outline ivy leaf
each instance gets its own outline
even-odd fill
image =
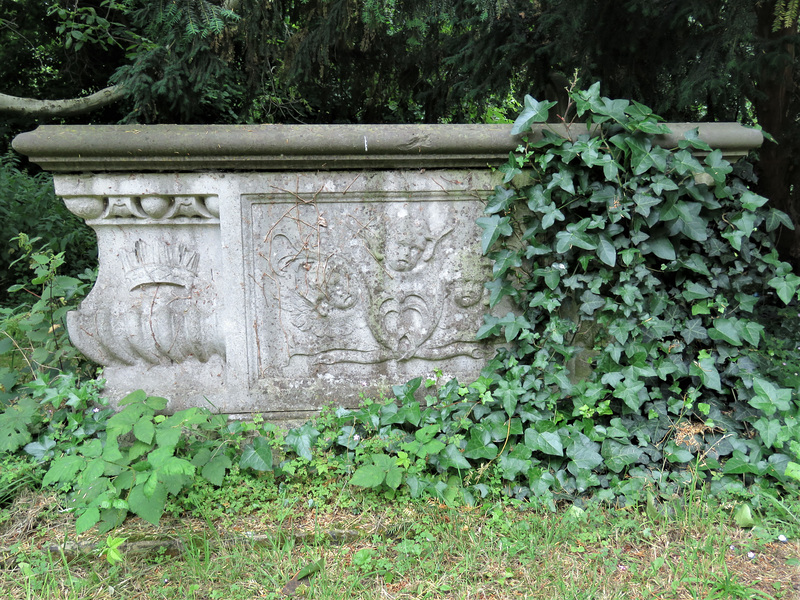
[[[525,474],[531,467],[532,461],[503,454],[498,461],[498,466],[502,471],[502,477],[510,481],[514,481],[518,477],[520,473]]]
[[[616,263],[616,249],[606,236],[602,235],[598,238],[597,253],[598,258],[604,263],[612,267],[614,267]]]
[[[740,198],[740,202],[744,208],[750,211],[754,211],[768,202],[767,198],[756,194],[746,189],[742,194]]]
[[[564,214],[557,208],[556,204],[551,202],[551,203],[545,206],[541,210],[542,216],[540,224],[542,230],[545,230],[551,227],[557,221],[561,222],[565,220]]]
[[[761,335],[764,331],[764,326],[759,323],[755,323],[752,321],[746,321],[740,330],[739,333],[744,341],[745,341],[755,348],[758,348],[758,345],[761,341]]]
[[[547,269],[544,275],[544,281],[548,288],[554,291],[558,286],[561,280],[561,271],[554,267],[550,267],[552,268]]]
[[[758,431],[761,438],[767,448],[775,447],[783,428],[781,421],[776,419],[769,419],[762,417],[753,423],[753,427]]]
[[[232,461],[228,456],[220,452],[202,467],[201,475],[212,484],[218,487],[222,485],[226,471],[232,467]]]
[[[784,475],[792,478],[796,480],[800,481],[800,464],[791,461],[787,463],[786,469]]]
[[[497,215],[479,218],[476,222],[478,226],[485,230],[482,235],[482,251],[485,255],[501,235],[506,236],[512,235],[513,230],[508,216],[501,217]]]
[[[753,377],[753,389],[760,398],[767,400],[772,408],[772,412],[767,412],[768,417],[776,410],[785,411],[790,410],[791,406],[792,390],[787,388],[779,388],[770,382],[758,377]],[[751,405],[755,406],[751,400]]]
[[[436,436],[441,430],[440,424],[432,424],[419,428],[415,433],[415,440],[421,444],[426,444],[433,440]]]
[[[684,135],[684,139],[679,141],[679,148],[683,149],[691,147],[702,151],[709,152],[711,151],[711,147],[699,137],[699,128],[696,127],[688,131]]]
[[[301,457],[307,460],[312,460],[312,455],[311,448],[312,448],[320,434],[309,422],[298,428],[290,430],[286,435],[285,442],[289,446]]]
[[[733,456],[726,461],[723,467],[723,473],[728,474],[745,474],[749,473],[754,474],[758,474],[758,469],[747,460],[747,456],[742,452],[737,450],[733,452]]]
[[[484,213],[490,215],[508,210],[516,195],[513,189],[500,186],[495,186],[493,194],[489,198]]]
[[[497,389],[493,394],[501,403],[508,416],[511,417],[514,415],[520,394],[524,391],[517,380],[510,382],[503,379],[499,384]]]
[[[530,328],[530,324],[524,316],[516,316],[513,312],[509,312],[505,317],[501,318],[498,322],[504,329],[505,338],[507,343],[509,343],[513,340],[516,339],[521,331]]]
[[[669,261],[676,259],[676,252],[670,240],[665,237],[652,237],[640,243],[640,248],[643,254],[654,254],[659,258]]]
[[[687,449],[678,445],[673,441],[669,441],[664,448],[664,455],[667,459],[669,461],[673,463],[685,463],[691,461],[694,457],[693,453]]]
[[[684,299],[689,302],[696,300],[709,298],[713,296],[712,290],[708,287],[692,281],[688,281],[684,286],[684,288],[681,293]]]
[[[617,177],[622,167],[610,154],[604,154],[601,160],[603,167],[603,173],[607,181],[614,181]]]
[[[587,250],[596,250],[597,244],[593,243],[589,235],[584,232],[579,230],[572,224],[567,226],[567,230],[556,233],[556,253],[567,253],[573,246]]]
[[[666,381],[668,376],[674,373],[679,372],[679,368],[676,364],[666,358],[659,361],[656,366],[656,371],[657,375],[662,381]]]
[[[476,339],[481,340],[494,335],[497,335],[500,329],[499,319],[492,315],[488,314],[484,316],[484,324],[481,326],[476,334]]]
[[[519,168],[517,160],[512,151],[510,152],[508,161],[502,165],[499,169],[500,172],[504,173],[503,183],[511,182],[516,176],[522,173],[522,170]]]
[[[717,370],[715,360],[710,357],[703,357],[692,363],[690,367],[690,375],[699,377],[704,386],[721,393],[722,392],[719,372]]]
[[[713,325],[708,331],[709,339],[725,341],[734,346],[742,346],[741,339],[739,335],[739,331],[741,327],[738,319],[733,318],[731,319],[718,318],[713,321]]]
[[[726,177],[732,170],[732,166],[728,161],[724,159],[720,149],[716,149],[707,155],[704,162],[709,167],[704,171],[712,177],[717,184],[724,184]]]
[[[768,285],[774,288],[779,298],[787,305],[793,298],[800,283],[800,277],[790,273],[783,276],[779,276],[771,279],[768,281]]]
[[[601,308],[606,304],[604,299],[588,290],[583,292],[580,298],[582,302],[580,306],[580,311],[590,316],[597,310]]]
[[[575,194],[575,190],[573,180],[574,175],[571,169],[562,166],[557,172],[553,173],[546,189],[551,189],[558,187],[564,191],[571,195]]]
[[[789,216],[784,212],[771,207],[767,215],[765,225],[768,232],[773,231],[779,227],[783,226],[791,230],[795,228],[793,223]]]
[[[644,389],[644,382],[640,380],[636,380],[632,382],[628,382],[627,380],[623,380],[614,390],[613,395],[621,400],[632,410],[638,413],[641,406],[647,398],[646,393],[643,398],[641,393]]]
[[[608,438],[603,441],[601,449],[601,454],[605,462],[605,466],[610,470],[616,473],[620,473],[627,467],[636,462],[641,455],[641,451],[638,447],[634,446],[629,443],[622,443]]]
[[[711,279],[712,277],[711,273],[706,265],[707,259],[696,253],[692,253],[688,258],[681,260],[681,265],[695,272],[703,275]]]
[[[445,468],[454,468],[458,470],[467,470],[471,469],[471,465],[454,444],[450,443],[446,447],[438,456],[440,465]]]
[[[689,150],[684,149],[677,152],[673,155],[672,168],[680,175],[685,175],[703,172],[704,168]]]
[[[483,426],[473,426],[470,430],[470,438],[464,452],[464,457],[471,459],[483,459],[492,460],[498,455],[498,448],[491,440],[491,435]]]
[[[559,435],[555,432],[544,432],[539,434],[538,439],[538,449],[545,454],[557,456],[563,456],[563,446]]]
[[[506,249],[504,249],[494,253],[493,258],[494,262],[493,267],[493,276],[496,278],[501,276],[511,269],[520,267],[522,264],[521,258],[519,253]]]
[[[642,193],[637,193],[632,197],[636,206],[635,212],[647,218],[650,214],[652,207],[656,206],[663,201],[659,198]]]
[[[600,446],[596,443],[588,440],[578,440],[574,441],[567,449],[566,453],[569,458],[571,458],[577,468],[591,470],[603,463],[603,457],[595,450]]]
[[[493,307],[497,305],[503,297],[510,296],[514,297],[516,293],[515,289],[508,281],[503,278],[498,278],[485,283],[484,286],[490,292],[489,303],[490,307]]]
[[[640,139],[635,137],[628,137],[625,141],[627,145],[631,148],[631,164],[634,175],[640,175],[653,168],[661,172],[666,171],[668,159],[670,155],[668,151],[658,146],[654,146],[649,138]]]
[[[531,125],[535,123],[542,123],[547,122],[550,108],[556,106],[557,102],[551,101],[546,101],[540,102],[527,94],[524,99],[524,108],[520,115],[515,121],[511,130],[511,135],[517,135],[531,130]]]

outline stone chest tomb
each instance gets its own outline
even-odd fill
[[[520,142],[504,125],[278,126],[45,126],[16,138],[14,147],[55,175],[56,193],[98,233],[99,273],[94,289],[67,321],[71,339],[83,353],[105,367],[106,394],[115,400],[138,388],[169,398],[172,411],[196,404],[241,417],[257,411],[272,419],[300,418],[328,403],[356,405],[362,395],[386,394],[392,385],[439,370],[464,382],[475,378],[495,349],[474,339],[488,305],[484,286],[492,267],[480,254],[480,229],[474,224],[499,178],[494,170]],[[700,131],[705,140],[733,158],[760,144],[761,133],[730,124],[704,124]],[[670,125],[677,136],[696,125]]]

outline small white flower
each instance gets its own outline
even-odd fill
[[[736,550],[736,547],[734,545],[730,545],[729,548],[732,551]]]
[[[359,435],[357,434],[356,433],[353,437],[354,441],[359,441],[361,439]]]
[[[628,567],[627,566],[622,564],[618,564],[618,567],[617,567],[619,571],[627,571],[628,569]]]
[[[788,540],[786,536],[782,534],[778,536],[778,541],[784,543],[786,543]]]
[[[747,557],[752,560],[753,559],[754,559],[756,555],[754,552],[750,551],[749,553],[748,551]]]
[[[551,266],[554,268],[565,271],[567,266],[562,263],[553,263]]]

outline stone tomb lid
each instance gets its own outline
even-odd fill
[[[511,136],[509,124],[439,125],[414,124],[410,125],[45,125],[16,137],[13,143],[14,148],[45,169],[56,172],[145,171],[210,171],[386,169],[439,168],[482,168],[501,165],[523,140],[523,136]],[[701,138],[713,148],[720,149],[727,158],[734,160],[762,144],[762,132],[734,123],[668,123],[674,134],[657,138],[659,145],[673,147],[686,131],[697,127]],[[530,138],[539,139],[545,126],[564,136],[566,129],[562,124],[538,125]],[[573,137],[587,132],[586,127],[576,123],[569,130]]]

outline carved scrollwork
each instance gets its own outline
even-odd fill
[[[187,195],[151,194],[147,195],[70,196],[63,197],[66,207],[75,214],[94,224],[112,223],[121,219],[129,219],[141,224],[152,224],[173,222],[184,220],[206,223],[219,223],[219,198],[215,195]]]
[[[290,361],[295,357],[306,357],[312,364],[405,362],[413,359],[440,360],[457,357],[484,358],[489,350],[474,339],[484,310],[484,287],[488,266],[479,260],[480,251],[467,245],[474,240],[474,233],[454,229],[451,204],[441,203],[435,211],[400,202],[393,202],[326,213],[324,226],[319,226],[318,208],[303,206],[292,212],[292,217],[270,225],[261,255],[268,259],[262,296],[276,298],[285,342],[285,355]]]

